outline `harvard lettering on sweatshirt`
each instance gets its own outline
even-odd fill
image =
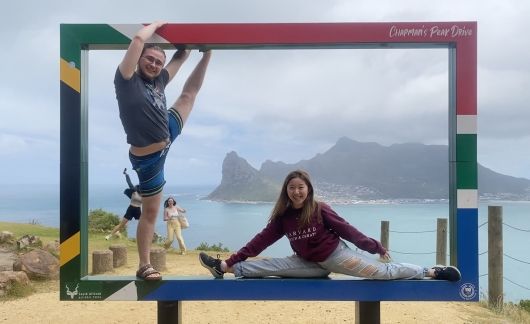
[[[249,242],[235,254],[225,261],[230,268],[236,263],[258,255],[269,246],[274,243],[285,235],[288,239],[293,250],[296,254],[307,261],[316,262],[321,262],[327,259],[339,244],[339,237],[354,244],[359,248],[373,254],[377,253],[382,254],[386,252],[385,248],[376,240],[366,236],[338,215],[327,204],[319,202],[322,218],[321,224],[317,220],[318,207],[312,217],[311,224],[301,227],[299,225],[299,219],[300,209],[288,208],[285,213],[271,222]]]

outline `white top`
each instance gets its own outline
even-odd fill
[[[142,202],[142,198],[138,192],[134,191],[131,196],[131,200],[130,205],[134,206],[135,207],[141,207]]]
[[[174,206],[171,208],[167,207],[166,210],[167,214],[169,218],[174,218],[178,217],[179,213],[179,212],[176,206]]]

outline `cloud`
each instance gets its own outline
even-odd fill
[[[246,137],[266,136],[271,141],[301,140],[305,138],[312,141],[319,138],[329,143],[344,135],[359,139],[379,130],[373,126],[383,123],[392,128],[384,142],[438,140],[447,134],[447,51],[443,51],[365,50],[274,50],[223,52],[215,53],[209,70],[207,83],[200,95],[201,106],[194,114],[194,120],[199,123],[203,118],[216,120],[228,130],[235,130]],[[424,132],[406,134],[398,130],[414,124]],[[434,123],[439,123],[443,120],[440,127],[430,128]],[[404,73],[408,67],[412,67],[413,73]]]
[[[42,5],[13,2],[0,15],[5,26],[1,34],[12,42],[0,55],[4,74],[0,89],[0,154],[10,154],[4,170],[20,166],[30,169],[35,179],[41,181],[58,180],[59,136],[59,23],[137,23],[164,19],[171,22],[251,23],[276,22],[478,21],[479,162],[509,174],[530,177],[529,161],[521,148],[530,146],[529,111],[530,62],[524,54],[530,51],[530,41],[525,33],[529,29],[530,3],[513,0],[501,1],[450,1],[426,3],[419,0],[365,2],[342,0],[309,3],[305,0],[254,2],[239,0],[224,2],[203,0],[184,2],[162,1],[153,6],[165,9],[146,11],[144,1],[113,1],[70,2],[54,0]],[[169,175],[175,182],[187,178],[203,181],[219,178],[222,160],[227,152],[235,150],[257,167],[266,159],[294,162],[309,158],[328,148],[341,136],[384,144],[412,141],[441,144],[447,143],[447,49],[386,50],[313,50],[219,50],[214,52],[204,85],[185,129],[170,153],[173,164]],[[113,83],[114,73],[124,51],[89,51],[89,144],[90,174],[92,181],[123,181],[121,171],[128,163],[126,138],[118,116]],[[180,93],[183,83],[200,56],[195,52],[167,89],[168,102],[172,103]],[[18,177],[4,172],[0,175],[5,181],[18,182]],[[32,12],[37,14],[30,20],[19,18]],[[41,165],[51,171],[35,170]],[[38,166],[28,160],[39,160]]]
[[[218,142],[223,140],[229,132],[224,126],[220,125],[218,126],[206,125],[198,123],[189,125],[185,125],[183,132],[187,138],[188,137],[192,138],[195,140],[213,141]]]
[[[25,139],[21,137],[8,134],[0,134],[0,156],[5,157],[9,157],[15,154],[26,151],[28,147],[28,143]]]
[[[528,71],[504,69],[500,70],[482,69],[478,71],[480,76],[479,83],[479,113],[485,113],[481,117],[493,119],[487,123],[493,126],[498,125],[506,126],[510,125],[510,132],[497,131],[493,134],[496,136],[509,136],[518,137],[523,133],[527,133],[529,129],[517,121],[530,120],[530,112],[527,108],[530,97],[528,90],[530,87],[530,74]]]

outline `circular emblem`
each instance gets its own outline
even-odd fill
[[[470,283],[466,283],[461,285],[459,293],[462,299],[466,300],[470,300],[474,298],[476,295],[476,289],[474,285]]]

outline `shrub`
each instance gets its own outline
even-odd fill
[[[525,311],[530,313],[530,300],[520,300],[519,305],[524,311],[525,309]]]
[[[199,246],[195,249],[201,251],[206,251],[225,252],[229,252],[229,249],[226,247],[221,246],[223,245],[222,243],[218,243],[218,245],[213,244],[213,245],[210,246],[209,244],[205,242],[201,242]]]
[[[119,224],[120,220],[119,216],[113,213],[107,212],[102,209],[89,210],[89,216],[88,223],[89,231],[94,232],[108,232],[112,230],[115,226]],[[121,232],[126,236],[126,226]]]
[[[152,242],[154,244],[163,245],[165,243],[166,239],[166,238],[156,232],[154,232]]]
[[[33,286],[19,283],[20,282],[13,282],[13,283],[6,293],[6,296],[10,298],[18,298],[30,296],[34,291],[34,290]]]

